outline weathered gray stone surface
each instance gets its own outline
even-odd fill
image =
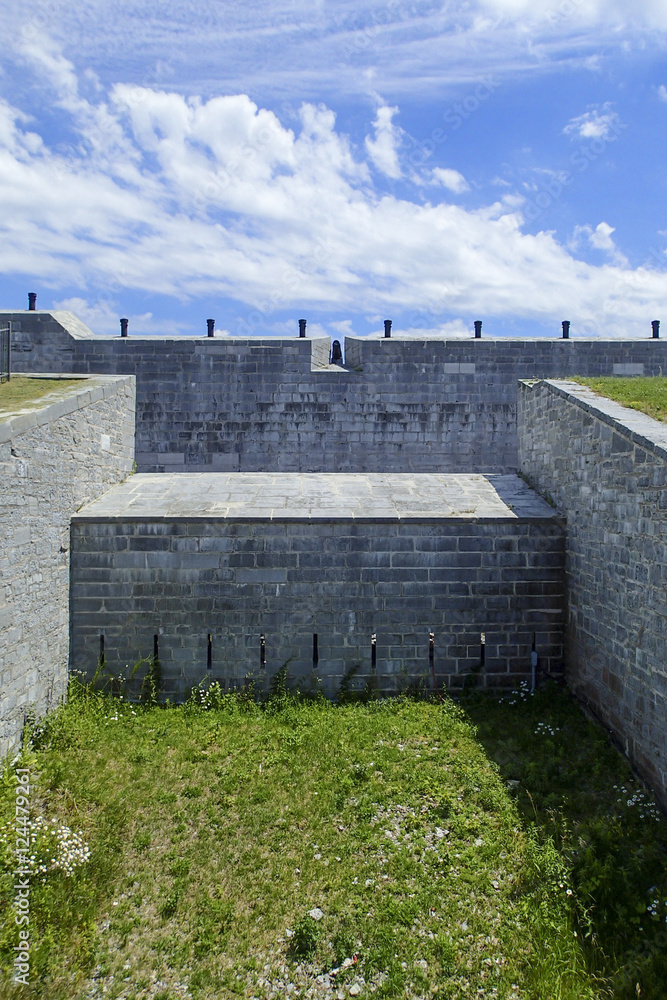
[[[553,508],[515,475],[447,475],[394,473],[390,475],[372,474],[309,474],[279,473],[193,474],[173,473],[160,475],[138,474],[80,510],[76,520],[113,518],[132,519],[139,517],[175,519],[210,518],[238,519],[357,520],[439,519],[462,518],[468,521],[480,518],[554,518]]]
[[[650,375],[667,369],[666,340],[499,339],[461,340],[400,338],[345,338],[345,368],[329,365],[329,338],[219,338],[97,337],[68,313],[18,312],[0,314],[0,322],[12,322],[14,364],[17,369],[136,374],[137,382],[136,458],[140,472],[212,471],[508,473],[516,470],[516,383],[518,378],[611,374],[619,364]]]
[[[0,414],[0,698],[0,756],[17,747],[25,713],[31,709],[38,715],[59,702],[66,692],[69,654],[69,578],[70,518],[81,504],[93,499],[126,476],[132,470],[134,429],[134,381],[133,377],[103,376],[93,379],[82,379],[82,385],[63,394],[61,389],[12,415]]]
[[[135,476],[74,515],[72,530],[72,653],[74,667],[92,673],[97,665],[102,634],[108,672],[127,674],[141,657],[151,657],[157,635],[165,695],[180,700],[189,686],[207,678],[235,686],[250,678],[263,688],[286,661],[291,681],[336,695],[346,674],[389,693],[419,679],[430,685],[429,633],[434,632],[437,683],[457,687],[471,673],[484,686],[515,685],[530,674],[530,654],[534,636],[543,670],[561,671],[564,597],[562,520],[515,476],[237,474]],[[486,638],[484,667],[480,669],[482,632]],[[371,636],[375,634],[377,663],[372,665]],[[261,666],[261,635],[265,640],[266,666]],[[211,636],[211,670],[206,669]],[[312,660],[316,634],[318,659]]]
[[[569,605],[567,640],[567,680],[573,689],[616,734],[632,761],[667,803],[667,425],[593,393],[590,389],[572,382],[544,381],[519,386],[519,456],[521,470],[539,490],[549,494],[567,517],[567,574]]]

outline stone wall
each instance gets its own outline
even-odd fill
[[[190,686],[206,678],[236,687],[250,677],[262,690],[286,661],[291,683],[308,688],[320,682],[326,695],[337,695],[345,676],[352,674],[354,686],[368,683],[388,694],[420,679],[430,686],[429,632],[434,632],[433,667],[440,686],[457,688],[469,674],[473,683],[491,687],[514,686],[531,675],[531,652],[535,644],[541,671],[561,673],[564,607],[564,526],[545,503],[538,516],[524,517],[508,508],[498,516],[385,517],[370,509],[355,519],[327,514],[327,498],[310,514],[203,513],[201,503],[211,491],[242,490],[237,483],[212,483],[209,476],[143,476],[120,488],[74,516],[72,527],[72,666],[92,674],[103,648],[109,675],[127,674],[141,657],[150,662],[156,635],[165,696],[181,700]],[[291,488],[285,477],[257,476],[259,502],[278,505]],[[159,491],[180,490],[191,516],[158,515]],[[355,476],[335,477],[334,492],[356,489]],[[295,476],[294,497],[311,488],[308,476]],[[270,478],[279,480],[273,502],[265,497],[273,487]],[[193,480],[189,501],[182,480]],[[376,636],[376,664],[372,663],[372,635]],[[483,666],[481,662],[482,632],[485,636]],[[212,511],[225,505],[208,502]],[[317,662],[312,658],[317,634]],[[261,665],[263,635],[265,664]]]
[[[516,469],[516,383],[518,378],[611,374],[655,374],[667,369],[667,343],[663,340],[560,340],[355,338],[345,338],[345,367],[329,366],[329,339],[289,338],[97,338],[70,313],[19,312],[0,314],[0,321],[12,321],[14,369],[136,374],[137,384],[136,458],[140,471],[437,472],[509,472]]]
[[[69,656],[69,564],[71,515],[84,503],[96,497],[127,476],[133,465],[134,421],[134,378],[104,376],[94,379],[83,379],[81,388],[37,401],[15,417],[0,415],[0,727],[0,756],[17,747],[25,713],[30,710],[40,715],[66,694]]]
[[[520,469],[535,487],[552,498],[567,517],[567,549],[566,568],[569,598],[566,655],[568,684],[616,734],[633,763],[667,803],[667,425],[597,395],[574,382],[539,382],[520,385],[518,415]]]

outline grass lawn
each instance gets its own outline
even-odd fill
[[[609,376],[596,378],[572,377],[572,380],[587,386],[598,393],[631,408],[639,410],[652,417],[659,420],[667,421],[667,377],[642,377],[638,376],[630,377]]]
[[[405,698],[333,705],[325,701],[298,701],[280,691],[263,707],[242,696],[212,694],[180,708],[131,706],[75,687],[69,703],[35,727],[20,760],[6,767],[0,791],[0,995],[6,998],[196,998],[347,997],[575,1000],[607,997],[662,1000],[667,996],[667,823],[621,757],[564,691],[472,697],[463,703]],[[30,769],[34,845],[30,894],[31,985],[13,985],[10,973],[19,932],[14,922],[15,771],[19,765]]]
[[[84,388],[94,384],[94,380],[71,379],[65,378],[35,378],[19,375],[12,375],[9,381],[0,384],[0,416],[30,408],[35,404],[40,405],[45,405],[68,394],[74,388]],[[50,398],[44,400],[45,395]]]

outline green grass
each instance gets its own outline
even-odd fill
[[[612,376],[595,378],[572,377],[572,380],[587,386],[597,393],[619,402],[623,405],[640,411],[658,420],[667,420],[667,377],[625,377]]]
[[[606,997],[663,1000],[667,992],[666,899],[667,825],[621,758],[563,690],[504,699],[477,695],[462,704],[404,698],[334,705],[323,700],[301,701],[279,692],[264,707],[243,696],[212,694],[180,708],[129,705],[75,686],[68,704],[35,726],[21,760],[32,771],[31,816],[62,822],[71,830],[58,836],[38,828],[31,885],[32,985],[13,986],[8,972],[17,935],[12,908],[14,772],[8,765],[0,791],[0,960],[5,971],[0,996],[14,998],[211,998],[284,996],[291,982],[298,997],[346,996],[409,997],[587,1000]],[[57,866],[63,858],[67,843],[71,875]],[[323,977],[337,968],[330,992]]]
[[[94,380],[71,379],[65,378],[35,378],[19,375],[12,375],[9,381],[0,384],[0,415],[11,413],[30,407],[34,404],[45,405],[68,394],[75,388],[79,389],[89,387]],[[45,395],[50,398],[44,400]]]

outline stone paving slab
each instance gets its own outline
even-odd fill
[[[559,519],[557,512],[515,475],[443,474],[252,473],[136,474],[78,511],[73,520],[227,519],[232,520],[353,520],[357,521],[447,519],[479,520],[486,519]]]

